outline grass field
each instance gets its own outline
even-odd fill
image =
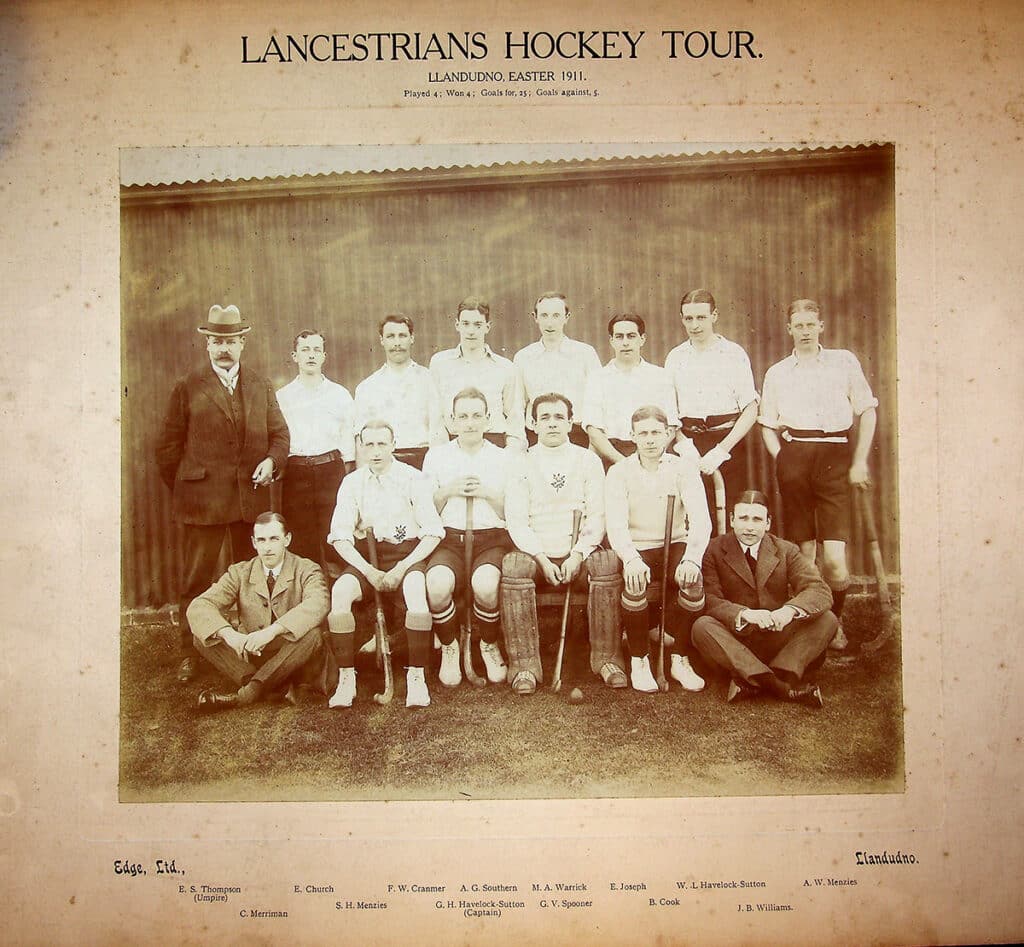
[[[826,702],[821,711],[761,698],[725,704],[726,680],[713,676],[701,694],[684,693],[674,681],[668,694],[642,695],[630,689],[611,691],[589,672],[584,622],[578,620],[568,647],[561,694],[540,687],[533,697],[517,698],[507,685],[448,689],[438,683],[435,668],[427,673],[433,704],[424,709],[407,710],[401,655],[396,656],[396,695],[390,706],[377,706],[371,696],[382,684],[372,656],[358,661],[358,699],[351,710],[328,710],[325,697],[302,689],[298,705],[272,702],[202,717],[194,711],[199,689],[224,684],[208,666],[188,686],[177,683],[177,629],[167,623],[122,626],[120,790],[121,801],[156,801],[552,798],[755,795],[902,791],[904,779],[900,647],[896,637],[874,655],[859,654],[861,642],[875,636],[880,618],[873,596],[849,597],[843,619],[855,660],[830,657],[817,676]],[[541,625],[545,670],[552,668],[558,616],[545,614]],[[574,706],[566,697],[575,685],[582,689],[585,701]]]

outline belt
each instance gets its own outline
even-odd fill
[[[489,527],[491,528],[474,529],[473,533],[475,537],[483,536],[494,533],[504,532],[505,530],[501,527]],[[461,542],[464,540],[467,531],[457,529],[450,527],[446,527],[446,533],[451,534]]]
[[[740,416],[740,411],[728,414],[713,415],[703,418],[681,417],[681,424],[684,435],[699,434],[730,429]]]
[[[848,442],[849,429],[840,431],[830,432],[818,429],[804,429],[782,428],[781,437],[787,441],[797,441],[843,443]]]
[[[293,455],[289,457],[288,463],[308,466],[315,466],[342,460],[342,453],[338,450],[333,450],[322,454],[308,456],[304,455]]]

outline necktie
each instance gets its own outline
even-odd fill
[[[272,597],[274,589],[276,582],[275,576],[273,572],[267,572],[267,583],[268,591],[271,597]]]
[[[755,584],[756,582],[756,571],[757,565],[756,560],[751,553],[749,547],[745,549],[745,555],[753,577],[755,578]]]

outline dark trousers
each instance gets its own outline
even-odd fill
[[[278,636],[263,651],[261,656],[250,655],[248,661],[239,658],[233,649],[220,640],[210,648],[197,638],[193,638],[193,643],[200,656],[238,686],[254,681],[260,683],[265,693],[283,688],[294,677],[298,683],[307,683],[326,693],[325,687],[330,685],[323,677],[329,677],[323,660],[326,656],[322,647],[320,630],[314,627],[295,643]]]
[[[688,611],[681,606],[677,593],[678,589],[674,576],[685,551],[686,543],[671,543],[669,550],[668,575],[667,588],[662,589],[662,600],[660,608],[666,608],[666,630],[676,639],[671,651],[684,656],[688,654],[693,622],[698,612]],[[635,599],[624,590],[622,597],[622,614],[631,656],[642,657],[649,653],[648,633],[654,622],[660,619],[660,613],[648,603],[646,590],[641,598]],[[663,549],[659,548],[640,551],[641,558],[651,569],[652,579],[660,582],[662,571]]]
[[[336,503],[338,489],[345,474],[344,461],[340,459],[323,464],[311,465],[299,463],[293,457],[288,463],[283,480],[282,512],[287,522],[292,538],[289,548],[292,553],[321,564],[325,562],[324,548]]]
[[[747,626],[749,633],[741,637],[710,616],[702,616],[693,624],[692,635],[694,646],[710,662],[725,671],[729,676],[740,678],[756,686],[758,675],[775,674],[792,685],[800,682],[807,671],[815,669],[822,663],[828,645],[835,633],[838,621],[830,611],[813,618],[793,621],[780,633]]]
[[[229,524],[207,525],[183,524],[183,557],[179,619],[179,631],[181,647],[187,651],[192,636],[186,617],[188,607],[193,599],[207,590],[221,576],[217,571],[217,564],[226,533],[230,538],[229,564],[245,561],[254,555],[251,539],[253,525],[244,521],[237,521]]]
[[[748,482],[747,440],[745,436],[730,452],[730,460],[724,462],[719,468],[725,484],[726,494],[725,513],[726,511],[725,532],[729,530],[729,514],[736,499],[744,490],[754,488],[764,490],[767,485],[755,485]],[[702,456],[718,444],[729,434],[731,430],[686,434]],[[702,477],[706,495],[714,533],[719,534],[712,477]]]

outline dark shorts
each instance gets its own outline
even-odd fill
[[[377,567],[386,572],[399,561],[407,556],[417,547],[419,540],[413,539],[397,544],[377,541],[378,560]],[[347,565],[340,575],[352,575],[358,579],[363,602],[371,599],[373,595],[373,588],[362,573],[351,565]],[[357,550],[370,562],[368,542],[364,539],[356,541],[355,545]],[[410,568],[407,573],[425,572],[425,563],[421,561]]]
[[[484,565],[493,565],[500,573],[503,556],[512,550],[513,546],[506,530],[498,528],[473,531],[473,571]],[[465,583],[465,559],[464,532],[446,528],[446,535],[438,549],[430,556],[427,566],[427,570],[437,566],[445,566],[455,574],[457,587]]]
[[[849,443],[832,443],[789,441],[783,440],[777,463],[777,475],[782,501],[786,538],[794,542],[834,540],[849,542],[851,531],[850,488],[848,477],[851,460],[851,447]]]

